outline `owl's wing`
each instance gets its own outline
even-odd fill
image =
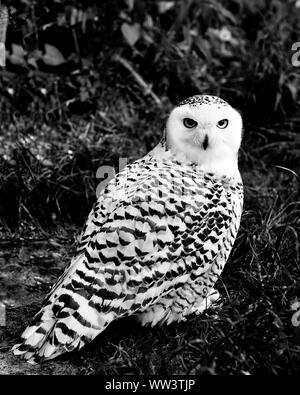
[[[99,229],[99,228],[105,221],[108,214],[114,207],[114,203],[119,202],[120,196],[128,190],[128,189],[136,186],[138,182],[143,182],[143,179],[148,175],[144,174],[141,178],[142,172],[141,170],[139,174],[139,169],[142,170],[145,164],[145,159],[141,159],[127,166],[113,178],[109,182],[106,187],[102,189],[93,208],[90,213],[80,235],[76,253],[77,256],[84,250],[88,243],[92,234]]]
[[[92,236],[99,231],[101,227],[105,222],[108,215],[120,202],[120,198],[124,198],[132,188],[135,189],[139,182],[144,182],[148,175],[145,171],[144,167],[147,162],[145,158],[142,158],[127,166],[112,179],[109,182],[106,187],[102,189],[83,227],[77,244],[75,256],[65,268],[63,273],[45,298],[45,302],[51,294],[61,285],[65,278],[71,274],[76,267],[77,260],[85,250]]]
[[[132,184],[126,191],[125,195],[116,202],[111,201],[104,221],[97,225],[97,220],[101,207],[95,207],[91,217],[96,227],[90,234],[85,248],[75,259],[46,300],[41,310],[35,317],[32,324],[25,331],[22,336],[22,343],[15,346],[15,354],[22,354],[28,360],[50,359],[66,351],[72,351],[90,341],[112,321],[118,317],[130,315],[143,310],[173,289],[186,283],[192,273],[199,271],[203,273],[212,265],[230,230],[230,213],[232,209],[232,203],[222,191],[221,185],[217,188],[207,181],[192,181],[176,171],[162,174],[161,169],[157,171],[147,172],[143,182]],[[184,194],[177,193],[182,186],[186,184]]]

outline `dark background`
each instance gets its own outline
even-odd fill
[[[292,64],[292,45],[300,39],[300,1],[261,0],[109,1],[23,1],[6,1],[9,13],[6,41],[6,66],[0,69],[0,298],[6,306],[8,326],[1,328],[0,369],[3,373],[166,374],[299,374],[300,328],[292,325],[293,303],[300,298],[299,281],[299,178],[300,156],[299,68]],[[215,311],[209,311],[200,318],[192,317],[187,323],[163,328],[142,329],[131,319],[113,324],[94,342],[80,352],[38,368],[31,368],[12,357],[9,350],[38,307],[43,297],[71,257],[77,236],[96,197],[96,170],[103,165],[118,167],[119,157],[133,161],[148,152],[159,140],[166,117],[176,102],[194,94],[210,94],[220,96],[242,112],[244,123],[244,138],[240,156],[240,168],[245,186],[245,205],[240,231],[233,251],[217,287],[222,294],[222,305]],[[5,20],[2,9],[0,21]]]

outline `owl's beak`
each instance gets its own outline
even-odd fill
[[[206,133],[202,144],[204,150],[206,150],[209,144],[209,141],[208,136]]]

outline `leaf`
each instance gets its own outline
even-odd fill
[[[289,81],[286,85],[286,87],[289,91],[291,95],[291,96],[295,103],[297,100],[298,93],[298,89],[297,87],[294,83],[290,82]]]
[[[215,1],[211,1],[210,4],[211,7],[214,8],[219,15],[219,16],[224,18],[225,19],[230,21],[235,25],[237,24],[237,20],[235,16],[221,4],[219,2]]]
[[[274,108],[274,111],[277,111],[282,100],[282,94],[279,92],[277,92],[276,97]]]
[[[0,66],[5,66],[6,62],[5,61],[6,55],[5,44],[2,42],[0,42]]]
[[[145,28],[149,28],[149,29],[153,28],[154,24],[153,19],[151,16],[152,15],[147,14],[145,17],[145,19],[143,25]]]
[[[24,65],[25,63],[25,58],[26,52],[22,46],[18,44],[14,43],[13,43],[11,47],[11,53],[9,57],[10,62],[15,65]]]
[[[211,51],[209,42],[205,39],[200,36],[193,42],[198,49],[210,63],[211,60]]]
[[[237,24],[237,20],[233,14],[225,8],[224,7],[220,5],[220,11],[221,13],[224,17],[225,18],[230,21],[235,25]]]
[[[123,23],[121,27],[121,30],[124,37],[131,46],[134,46],[136,42],[140,39],[141,35],[141,27],[139,23],[136,23],[132,25],[130,25],[127,23]]]
[[[128,8],[130,11],[133,10],[134,6],[134,2],[136,1],[133,0],[125,0],[126,3]]]
[[[78,12],[77,8],[73,7],[72,6],[70,17],[70,26],[74,26],[77,22],[78,14]]]
[[[158,6],[158,10],[159,14],[163,14],[174,7],[175,3],[174,1],[161,1],[156,5]]]
[[[47,43],[45,45],[45,53],[43,56],[43,60],[45,64],[52,66],[58,66],[66,62],[66,60],[62,53],[60,52],[58,48]]]

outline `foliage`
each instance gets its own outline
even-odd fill
[[[59,117],[79,111],[82,115],[99,107],[99,92],[103,88],[101,82],[109,76],[116,81],[126,72],[113,62],[115,53],[121,55],[134,65],[135,70],[150,84],[159,97],[176,101],[195,92],[213,92],[229,98],[242,109],[252,114],[255,110],[257,122],[293,112],[298,98],[299,72],[291,66],[291,45],[299,28],[299,12],[294,1],[283,2],[279,0],[261,0],[253,2],[231,0],[145,1],[111,1],[91,2],[42,0],[44,1],[9,1],[11,17],[7,35],[7,72],[2,73],[2,108],[8,112],[17,108],[21,112],[46,114],[54,106],[60,109]],[[133,90],[138,89],[132,80],[128,78],[127,85],[132,85]],[[258,111],[263,103],[264,112]]]
[[[253,149],[265,150],[265,146],[273,150],[278,165],[286,166],[296,171],[295,162],[299,156],[298,137],[294,132],[299,125],[297,117],[299,93],[299,70],[291,65],[291,42],[297,39],[299,9],[294,1],[262,0],[252,2],[232,0],[180,1],[112,1],[90,2],[42,0],[44,1],[8,1],[10,20],[7,35],[7,66],[0,74],[0,88],[1,124],[4,131],[0,140],[0,158],[2,166],[2,198],[13,192],[14,198],[9,200],[10,207],[2,208],[2,215],[11,223],[17,224],[22,204],[39,219],[48,221],[63,214],[70,220],[82,221],[94,196],[96,179],[92,176],[101,163],[116,163],[118,154],[134,159],[152,146],[159,136],[163,121],[172,104],[194,93],[210,93],[223,97],[242,111],[246,127],[245,146],[251,146],[255,140],[264,145]],[[279,125],[271,136],[268,129],[274,122],[287,123],[282,132]],[[72,209],[81,200],[82,213]],[[288,158],[287,147],[295,153]],[[35,192],[39,194],[38,205],[35,201]]]

